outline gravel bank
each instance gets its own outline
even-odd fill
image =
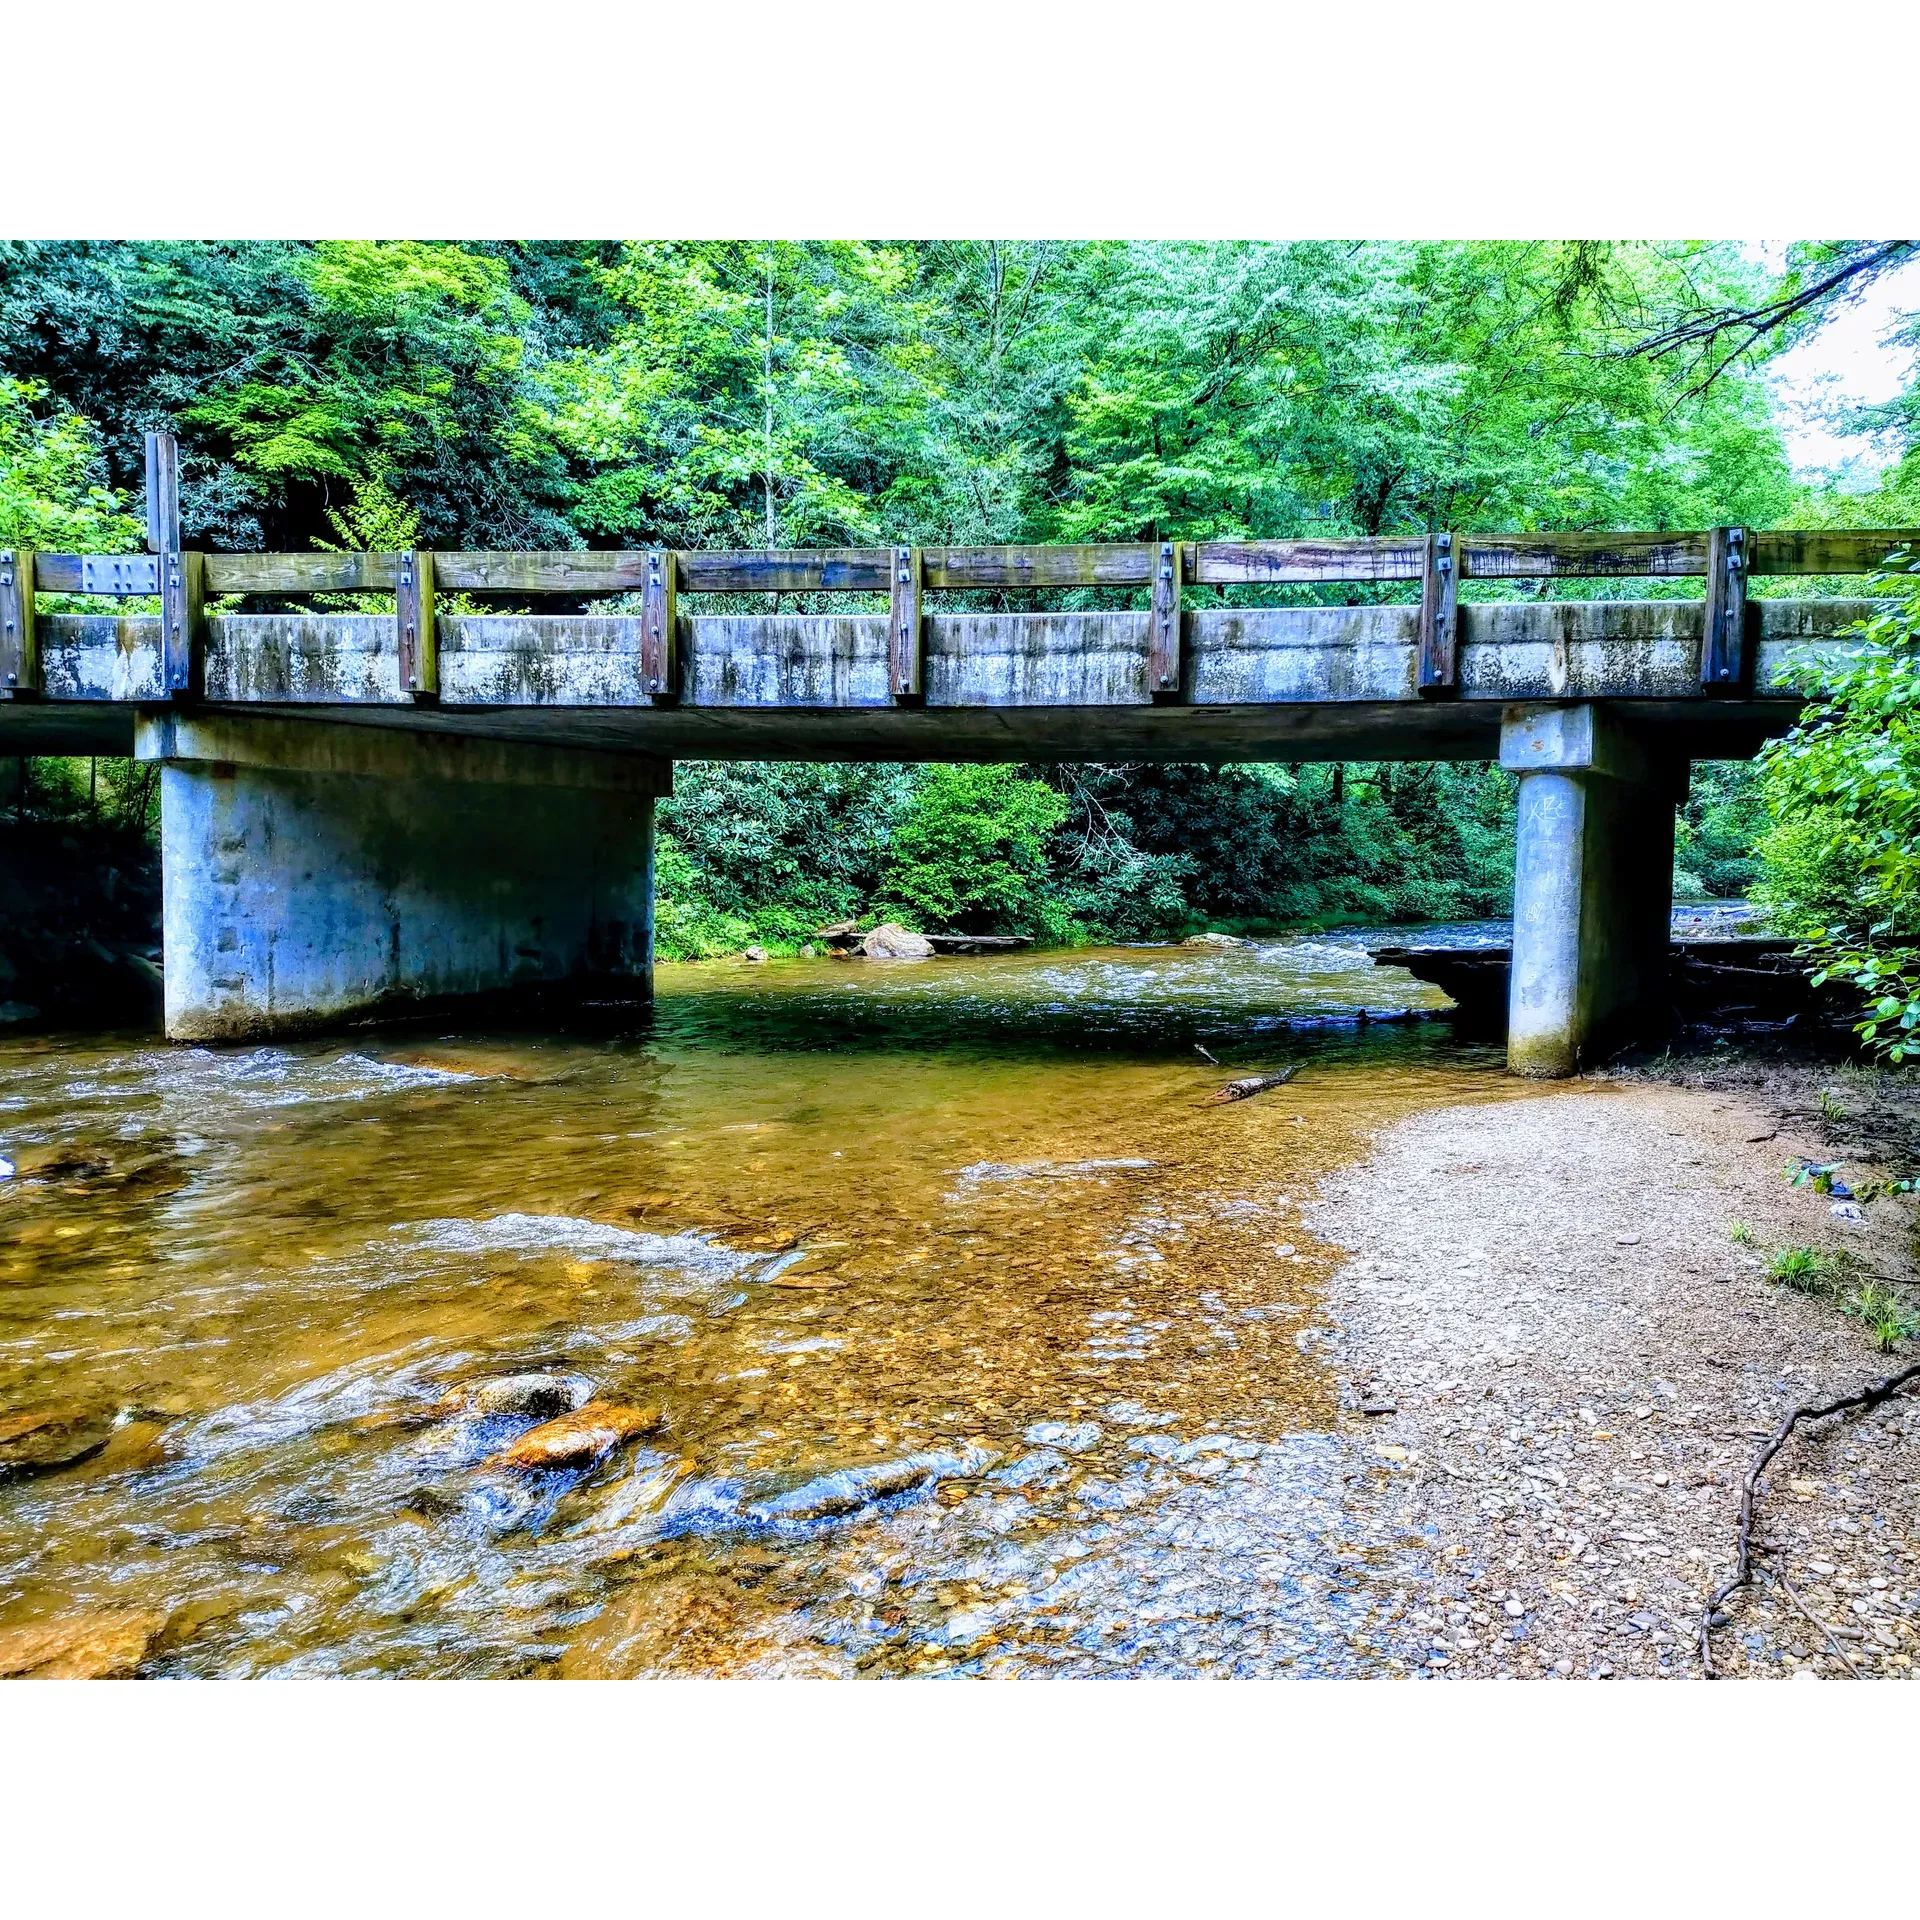
[[[1692,1638],[1703,1594],[1732,1566],[1738,1477],[1782,1413],[1817,1390],[1843,1390],[1895,1368],[1853,1318],[1765,1279],[1767,1255],[1786,1244],[1845,1249],[1885,1280],[1911,1279],[1907,1203],[1881,1199],[1856,1223],[1781,1173],[1791,1154],[1822,1155],[1820,1133],[1735,1092],[1593,1082],[1536,1098],[1425,1113],[1391,1128],[1362,1167],[1328,1182],[1312,1226],[1351,1255],[1331,1279],[1328,1303],[1352,1414],[1407,1494],[1403,1523],[1431,1539],[1446,1573],[1395,1623],[1400,1650],[1434,1673],[1517,1677],[1697,1674]],[[1904,1398],[1866,1418],[1791,1441],[1772,1472],[1762,1527],[1810,1621],[1776,1582],[1733,1602],[1715,1653],[1730,1674],[1845,1676],[1844,1654],[1862,1674],[1910,1678],[1920,1647],[1920,1402]],[[1734,1222],[1752,1230],[1751,1246],[1729,1237]]]

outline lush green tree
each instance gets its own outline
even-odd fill
[[[124,510],[123,503],[106,481],[106,465],[94,423],[70,411],[35,412],[47,395],[33,383],[0,377],[0,546],[60,551],[114,551],[144,541],[144,530]]]
[[[1064,916],[1053,908],[1048,885],[1050,841],[1068,813],[1068,800],[1055,788],[1012,765],[938,765],[928,768],[892,831],[884,879],[885,897],[938,927],[974,932],[995,931],[1064,933]]]
[[[1861,1036],[1896,1063],[1920,1053],[1920,579],[1909,575],[1906,591],[1859,626],[1859,645],[1843,663],[1796,676],[1813,703],[1802,723],[1763,754],[1772,829],[1759,848],[1768,870],[1762,892],[1818,960],[1817,979],[1835,977],[1852,985],[1865,999]]]
[[[1688,796],[1677,821],[1675,889],[1679,899],[1733,899],[1751,894],[1763,870],[1754,845],[1769,825],[1759,768],[1752,762],[1697,762],[1694,766]]]

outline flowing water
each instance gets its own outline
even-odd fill
[[[1424,1105],[1507,1096],[1497,1052],[1453,1043],[1434,990],[1372,965],[1359,935],[1248,949],[1143,948],[912,963],[810,961],[663,967],[652,1025],[618,1038],[377,1037],[209,1052],[139,1040],[14,1039],[0,1048],[0,1412],[70,1405],[116,1421],[91,1458],[0,1486],[0,1629],[128,1604],[166,1620],[141,1669],[153,1675],[1371,1671],[1387,1660],[1428,1545],[1397,1527],[1339,1398],[1317,1287],[1333,1254],[1302,1229],[1300,1211],[1381,1126]],[[464,1404],[476,1382],[534,1372],[547,1394],[647,1409],[650,1429],[593,1464],[529,1472],[498,1458],[539,1416]],[[1227,1078],[1289,1065],[1293,1083],[1232,1105],[1208,1099]]]

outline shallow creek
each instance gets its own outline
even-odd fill
[[[1317,1290],[1332,1254],[1301,1229],[1298,1209],[1386,1123],[1428,1105],[1513,1096],[1496,1051],[1454,1045],[1443,1023],[1357,1021],[1358,1010],[1436,1009],[1437,992],[1370,964],[1360,935],[1244,950],[1127,949],[914,963],[803,961],[662,968],[653,1025],[614,1039],[382,1035],[230,1052],[41,1037],[0,1044],[0,1148],[20,1169],[0,1183],[0,1412],[60,1403],[117,1409],[118,1427],[90,1460],[0,1486],[0,1629],[100,1606],[136,1604],[168,1616],[142,1670],[153,1675],[1369,1671],[1387,1659],[1427,1545],[1394,1525],[1389,1473],[1340,1402]],[[525,1473],[490,1463],[535,1417],[428,1409],[462,1384],[538,1371],[571,1393],[660,1409],[660,1427],[586,1468]],[[1295,1063],[1294,1083],[1234,1105],[1208,1101],[1225,1079]]]

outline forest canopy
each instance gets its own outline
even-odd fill
[[[1064,242],[0,242],[0,543],[113,546],[134,538],[146,430],[180,437],[186,537],[214,548],[772,546],[1373,534],[1439,527],[1518,530],[1920,520],[1920,406],[1911,394],[1873,421],[1901,454],[1876,494],[1837,495],[1795,482],[1759,367],[1908,243],[1808,242],[1775,271],[1729,243],[1536,242],[1068,243]],[[816,917],[892,909],[932,922],[1075,938],[1360,917],[1429,918],[1500,910],[1508,882],[1512,792],[1487,767],[681,768],[661,859],[663,949],[684,954],[800,937]],[[1688,883],[1715,892],[1749,885],[1761,809],[1743,772],[1700,779],[1681,851]]]

